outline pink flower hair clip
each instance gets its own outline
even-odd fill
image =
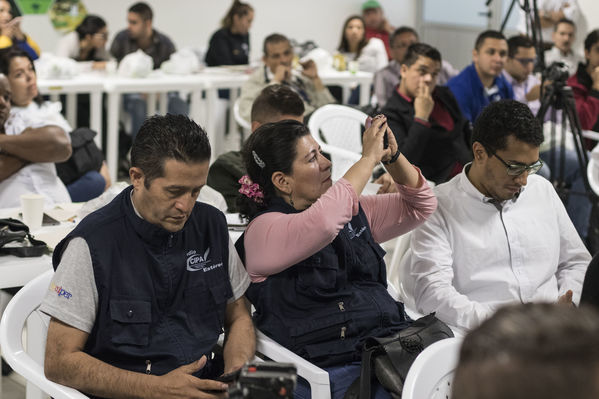
[[[257,203],[262,204],[264,199],[264,194],[259,184],[253,182],[248,175],[244,175],[237,181],[241,184],[241,188],[238,191],[242,194],[253,200],[253,201]]]

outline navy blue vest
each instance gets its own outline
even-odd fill
[[[383,258],[385,252],[373,239],[365,213],[360,206],[359,213],[342,229],[332,243],[313,255],[260,283],[252,283],[245,294],[255,307],[254,320],[257,328],[284,346],[320,367],[332,366],[360,360],[363,341],[368,336],[381,337],[387,336],[408,326],[411,322],[404,311],[403,304],[394,301],[387,291],[386,270]],[[297,211],[282,200],[276,199],[267,212],[293,213]],[[243,236],[235,243],[241,258],[245,258]]]
[[[132,186],[122,192],[109,204],[86,217],[55,249],[53,259],[54,269],[58,266],[65,244],[73,237],[83,237],[89,246],[99,300],[97,316],[83,351],[113,366],[132,371],[162,375],[182,365],[197,360],[203,355],[209,355],[223,329],[227,300],[233,295],[228,272],[228,232],[224,214],[209,205],[196,203],[191,215],[181,231],[171,233],[142,219],[135,214],[130,197]],[[214,377],[220,373],[215,364],[208,364],[196,376],[204,378]]]

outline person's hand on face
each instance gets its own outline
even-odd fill
[[[434,105],[434,101],[431,95],[429,87],[425,82],[423,77],[421,77],[419,83],[416,96],[414,100],[415,117],[424,120],[428,121],[430,115],[433,109]]]
[[[363,139],[363,149],[362,153],[363,157],[370,158],[374,160],[377,163],[392,156],[392,144],[390,139],[389,143],[389,147],[384,150],[384,136],[390,130],[387,125],[387,121],[385,115],[378,115],[373,118],[370,127],[364,132]],[[397,145],[393,136],[393,142],[396,151]]]
[[[11,20],[2,27],[3,34],[9,37],[13,37],[19,40],[24,40],[25,38],[24,34],[20,28],[20,24],[22,20],[22,17],[16,17]]]
[[[305,76],[311,79],[315,79],[318,78],[318,74],[316,65],[314,61],[313,60],[309,60],[306,62],[301,64],[302,68],[303,68],[302,73]]]
[[[291,68],[292,67],[281,64],[280,64],[275,68],[274,78],[273,80],[279,83],[281,83],[288,80],[291,76]]]

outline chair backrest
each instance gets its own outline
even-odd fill
[[[7,306],[0,322],[0,346],[2,350],[2,355],[15,372],[21,375],[27,380],[52,397],[58,399],[82,399],[87,397],[78,391],[52,382],[45,377],[43,367],[43,357],[39,354],[43,354],[47,330],[47,324],[34,313],[39,306],[47,292],[54,270],[50,270],[32,280],[17,293]],[[37,317],[34,327],[28,323],[28,347],[35,346],[39,356],[32,356],[24,350],[22,340],[22,333],[30,314],[33,318]]]
[[[251,130],[251,123],[247,121],[241,116],[240,111],[240,107],[239,103],[240,99],[238,98],[234,103],[233,108],[233,112],[235,120],[240,127],[248,132],[252,131]]]
[[[331,155],[332,169],[332,179],[337,180],[342,177],[345,173],[356,161],[360,159],[362,151],[362,130],[365,122],[368,115],[358,110],[342,105],[329,104],[321,107],[312,113],[308,122],[308,127],[312,135],[321,147],[323,151]]]
[[[587,177],[591,188],[596,195],[599,195],[599,146],[596,146],[590,154],[589,157],[589,161],[587,167]]]
[[[402,394],[402,399],[446,399],[451,397],[451,388],[454,371],[457,365],[459,357],[459,352],[462,340],[458,338],[448,338],[434,343],[425,349],[416,359],[409,370],[404,383]]]

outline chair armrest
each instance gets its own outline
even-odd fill
[[[292,363],[296,366],[298,374],[307,380],[311,388],[311,396],[314,398],[330,398],[330,383],[328,373],[324,370],[314,365],[276,342],[258,330],[256,330],[257,345],[256,346],[257,351],[266,356],[274,361]]]
[[[2,354],[7,357],[7,360],[14,370],[14,371],[21,375],[28,381],[34,384],[40,389],[55,399],[86,399],[89,397],[72,388],[58,384],[47,379],[44,374],[44,371],[41,365],[33,360],[26,352],[22,351],[23,352],[12,353],[7,356],[7,354]]]
[[[358,161],[361,157],[361,154],[341,148],[324,143],[321,144],[322,151],[329,154],[337,156],[354,161]]]

